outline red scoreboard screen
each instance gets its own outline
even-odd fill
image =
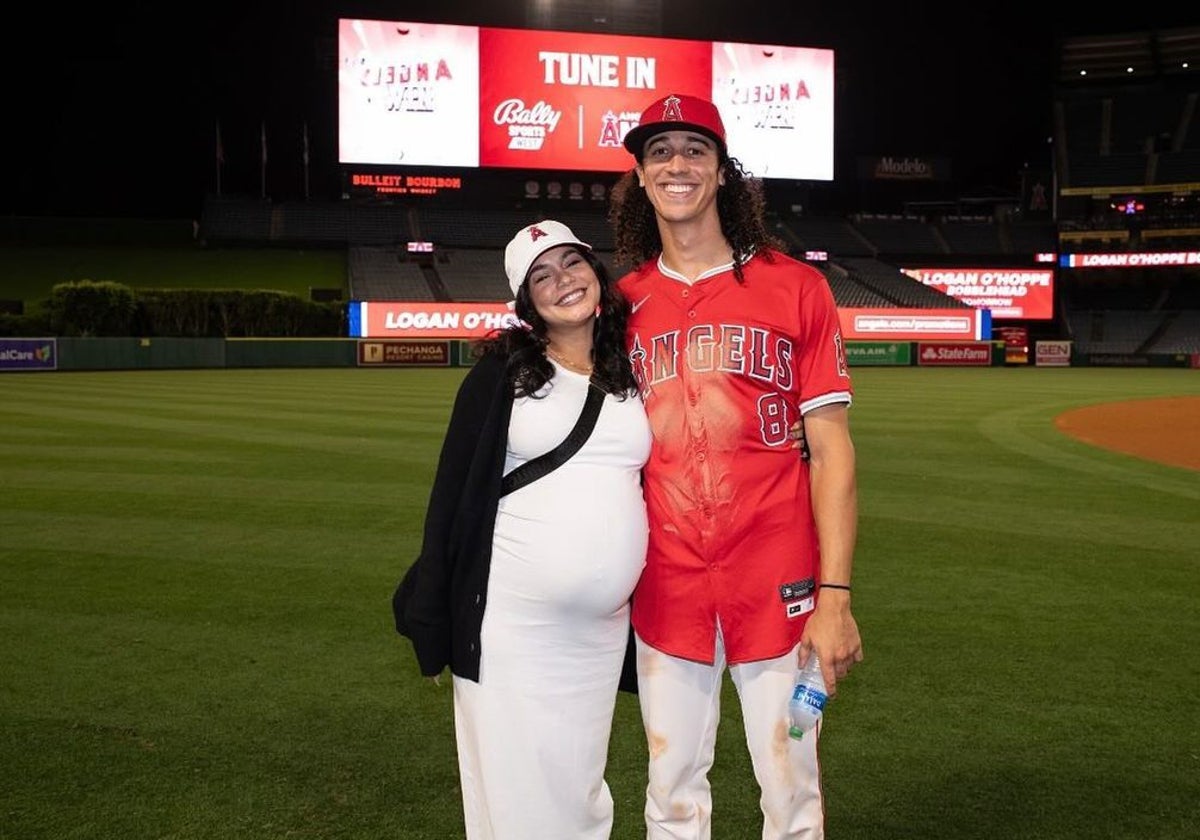
[[[787,46],[341,18],[339,22],[338,85],[339,163],[350,165],[449,167],[605,172],[622,172],[632,167],[632,158],[620,143],[649,103],[671,92],[703,96],[717,103],[726,126],[729,151],[757,178],[833,180],[834,96],[834,51],[827,49]]]

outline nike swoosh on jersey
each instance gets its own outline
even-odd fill
[[[651,295],[647,294],[646,296],[631,305],[631,314],[636,313],[641,306],[649,299]]]

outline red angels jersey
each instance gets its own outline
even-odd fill
[[[691,285],[652,259],[618,281],[633,309],[627,335],[630,358],[643,395],[654,442],[643,474],[650,529],[647,561],[632,600],[632,623],[641,638],[667,654],[712,663],[719,624],[729,664],[781,656],[797,643],[814,603],[819,562],[818,541],[810,500],[808,465],[791,446],[790,427],[807,410],[834,403],[850,404],[852,392],[835,302],[824,276],[812,267],[772,250],[773,263],[760,251],[743,266],[744,282],[739,284],[730,264],[711,270]]]

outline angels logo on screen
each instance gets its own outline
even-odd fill
[[[608,148],[623,149],[623,143],[626,133],[638,125],[640,118],[640,114],[636,112],[623,111],[618,114],[611,109],[606,109],[601,118],[601,125],[598,146],[602,148]]]

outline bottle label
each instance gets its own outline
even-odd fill
[[[826,704],[827,694],[807,685],[801,684],[796,684],[793,694],[793,700],[801,703],[812,708],[816,712],[821,712]]]

